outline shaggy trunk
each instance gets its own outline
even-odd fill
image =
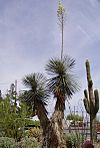
[[[55,106],[55,110],[52,116],[51,120],[51,124],[53,129],[55,133],[55,135],[54,140],[56,137],[56,146],[51,147],[54,148],[66,148],[66,147],[63,134],[63,125],[64,113],[65,105],[65,101],[64,97],[57,97],[56,105]],[[54,142],[55,144],[55,141]]]
[[[56,134],[56,132],[52,126],[52,125],[48,117],[47,116],[47,112],[44,106],[44,104],[38,102],[37,111],[37,115],[40,121],[41,126],[43,130],[43,139],[42,148],[57,148],[58,144],[58,140]]]
[[[53,123],[53,122],[52,120],[48,126],[47,124],[46,131],[43,143],[42,148],[65,148],[61,145],[62,141],[60,137],[59,128],[57,123]]]
[[[38,102],[37,111],[37,115],[40,121],[41,126],[43,130],[43,139],[42,148],[58,148],[59,142],[58,143],[58,138],[57,131],[56,130],[58,129],[54,129],[54,127],[52,123],[52,121],[51,123],[48,117],[47,118],[47,113],[45,108],[43,104]]]
[[[47,112],[45,108],[44,104],[43,104],[39,102],[38,103],[38,104],[36,108],[37,108],[37,112],[36,110],[37,114],[37,115],[40,121],[40,124],[43,130],[43,136],[44,136],[46,132],[46,128],[49,123],[50,125],[50,121],[48,117],[47,116]]]
[[[39,102],[36,104],[38,104],[37,109],[37,114],[40,121],[41,127],[42,125],[43,133],[43,141],[42,148],[66,148],[65,142],[63,136],[63,122],[62,122],[64,117],[65,101],[64,97],[61,96],[57,97],[56,105],[55,106],[55,110],[52,116],[51,120],[49,120],[49,118],[47,116],[47,112],[44,106],[45,105]]]
[[[53,114],[51,119],[51,123],[50,120],[47,124],[46,123],[44,136],[42,148],[66,148],[67,146],[66,147],[65,142],[63,136],[63,125],[62,121],[64,117],[64,110],[65,106],[63,102],[61,106],[61,102],[60,104],[58,100],[57,100],[54,113]]]
[[[65,146],[66,148],[64,139],[64,135],[63,132],[64,134],[63,122],[64,116],[65,102],[65,98],[62,94],[61,96],[59,96],[58,95],[57,100],[54,113],[53,112],[52,120],[51,121],[53,126],[56,131],[58,138],[58,142],[59,148],[64,148]]]

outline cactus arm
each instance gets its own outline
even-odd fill
[[[87,75],[88,89],[90,102],[91,105],[91,101],[94,101],[93,94],[93,83],[91,78],[90,69],[90,65],[88,60],[86,60],[86,69]],[[91,109],[90,108],[90,110],[91,110]]]
[[[98,112],[99,108],[99,94],[97,89],[95,90],[94,91],[95,103],[95,114]]]
[[[88,93],[86,89],[85,88],[84,93],[85,98],[90,99],[88,97]]]
[[[83,101],[84,103],[85,108],[88,114],[90,114],[90,102],[88,97],[88,93],[86,89],[84,91],[84,95],[85,97]]]
[[[90,114],[90,110],[88,105],[87,98],[84,98],[83,100],[85,108],[87,113]]]
[[[86,60],[86,66],[87,78],[88,82],[91,81],[91,77],[90,70],[90,65],[88,60]]]

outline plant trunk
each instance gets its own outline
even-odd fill
[[[67,146],[65,144],[63,133],[63,125],[62,121],[64,117],[64,102],[62,107],[61,103],[60,105],[58,100],[57,100],[55,108],[55,110],[49,123],[45,128],[46,131],[45,134],[43,143],[42,148],[67,148]]]
[[[49,120],[49,118],[47,116],[46,110],[43,104],[38,103],[37,110],[38,108],[37,113],[38,117],[40,121],[41,127],[42,125],[43,133],[43,139],[42,148],[67,148],[67,145],[66,147],[63,135],[63,123],[62,123],[64,116],[64,107],[65,107],[64,103],[60,104],[62,103],[59,103],[58,98],[57,100],[54,113],[53,114],[51,120]]]
[[[53,128],[55,129],[58,141],[58,147],[61,148],[66,148],[67,147],[65,143],[64,137],[64,133],[63,122],[64,116],[65,102],[65,98],[62,92],[60,92],[60,95],[58,92],[57,99],[55,107],[55,111],[54,112],[51,120]]]
[[[47,115],[47,112],[45,108],[44,104],[38,102],[38,105],[35,107],[37,108],[36,113],[40,121],[40,124],[43,130],[43,135],[45,135],[47,125],[50,124],[50,121]]]
[[[54,113],[53,114],[51,119],[51,123],[48,129],[48,133],[47,135],[48,139],[49,139],[51,140],[46,140],[50,142],[48,146],[49,147],[44,147],[47,148],[67,148],[67,147],[64,140],[63,127],[63,123],[64,115],[65,103],[64,98],[65,97],[61,98],[58,97],[56,102],[55,109]]]
[[[56,137],[57,137],[50,121],[48,117],[47,118],[47,113],[45,108],[43,104],[41,102],[41,105],[38,101],[37,111],[37,115],[40,121],[41,126],[43,130],[43,136],[42,134],[43,137],[42,148],[57,148],[57,142],[58,144],[57,139]]]
[[[91,114],[90,119],[90,138],[93,145],[94,143],[95,142],[97,138],[96,129],[96,117],[93,117]]]
[[[52,118],[51,117],[51,121],[49,125],[47,125],[45,136],[43,143],[42,148],[67,148],[67,145],[66,147],[63,135],[63,129],[62,126],[63,128],[62,123],[61,121],[63,120],[59,120],[59,117],[63,116],[60,114],[63,114],[59,111],[55,111]]]

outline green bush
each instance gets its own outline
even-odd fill
[[[70,148],[78,148],[82,145],[83,139],[82,135],[79,133],[72,133],[68,134],[65,134],[65,138],[67,147]]]
[[[83,117],[79,115],[72,114],[68,114],[70,115],[67,115],[66,120],[81,121],[83,120]]]
[[[22,141],[18,142],[14,142],[16,141],[12,138],[4,137],[0,137],[0,148],[40,148],[40,146],[38,142],[37,142],[35,138],[30,138],[26,137],[20,140]]]
[[[30,138],[26,137],[24,138],[19,142],[17,144],[17,148],[40,148],[40,144],[37,142],[35,138]]]
[[[12,138],[4,137],[0,137],[0,148],[17,148],[16,145],[15,140]]]
[[[15,105],[10,102],[12,101],[10,97],[11,96],[7,96],[7,97],[3,99],[0,103],[0,137],[4,136],[5,137],[13,138],[17,140],[18,140],[22,137],[23,133],[23,129],[25,126],[25,120],[27,113],[26,107],[24,104],[19,107],[16,107],[15,109]]]
[[[38,120],[39,121],[35,120],[36,121],[29,119],[25,119],[25,126],[31,125],[35,127],[39,127],[40,125],[40,121]]]
[[[38,128],[35,127],[33,128],[28,129],[30,130],[25,131],[25,136],[31,137],[35,138],[38,142],[41,142],[42,138],[42,129],[41,129],[37,127]]]

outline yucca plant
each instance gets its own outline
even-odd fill
[[[38,117],[40,121],[40,123],[43,129],[43,133],[44,133],[46,128],[45,128],[49,122],[49,117],[48,119],[46,107],[48,98],[49,96],[48,91],[46,85],[46,79],[42,74],[38,73],[34,73],[29,75],[28,75],[23,78],[23,82],[25,86],[26,86],[28,90],[24,92],[22,96],[20,97],[26,102],[28,103],[26,104],[31,104],[32,107],[34,112],[35,112]]]
[[[56,132],[60,134],[58,134],[59,144],[60,142],[63,146],[63,127],[62,120],[64,119],[65,101],[71,98],[76,91],[78,91],[79,87],[77,82],[75,76],[74,76],[72,71],[75,65],[75,60],[67,56],[64,56],[63,59],[55,58],[50,59],[47,65],[46,66],[46,70],[50,77],[48,80],[48,85],[50,92],[52,92],[54,96],[55,99],[56,97],[56,103],[54,112],[52,117],[51,120],[52,123],[54,128],[59,131]]]

